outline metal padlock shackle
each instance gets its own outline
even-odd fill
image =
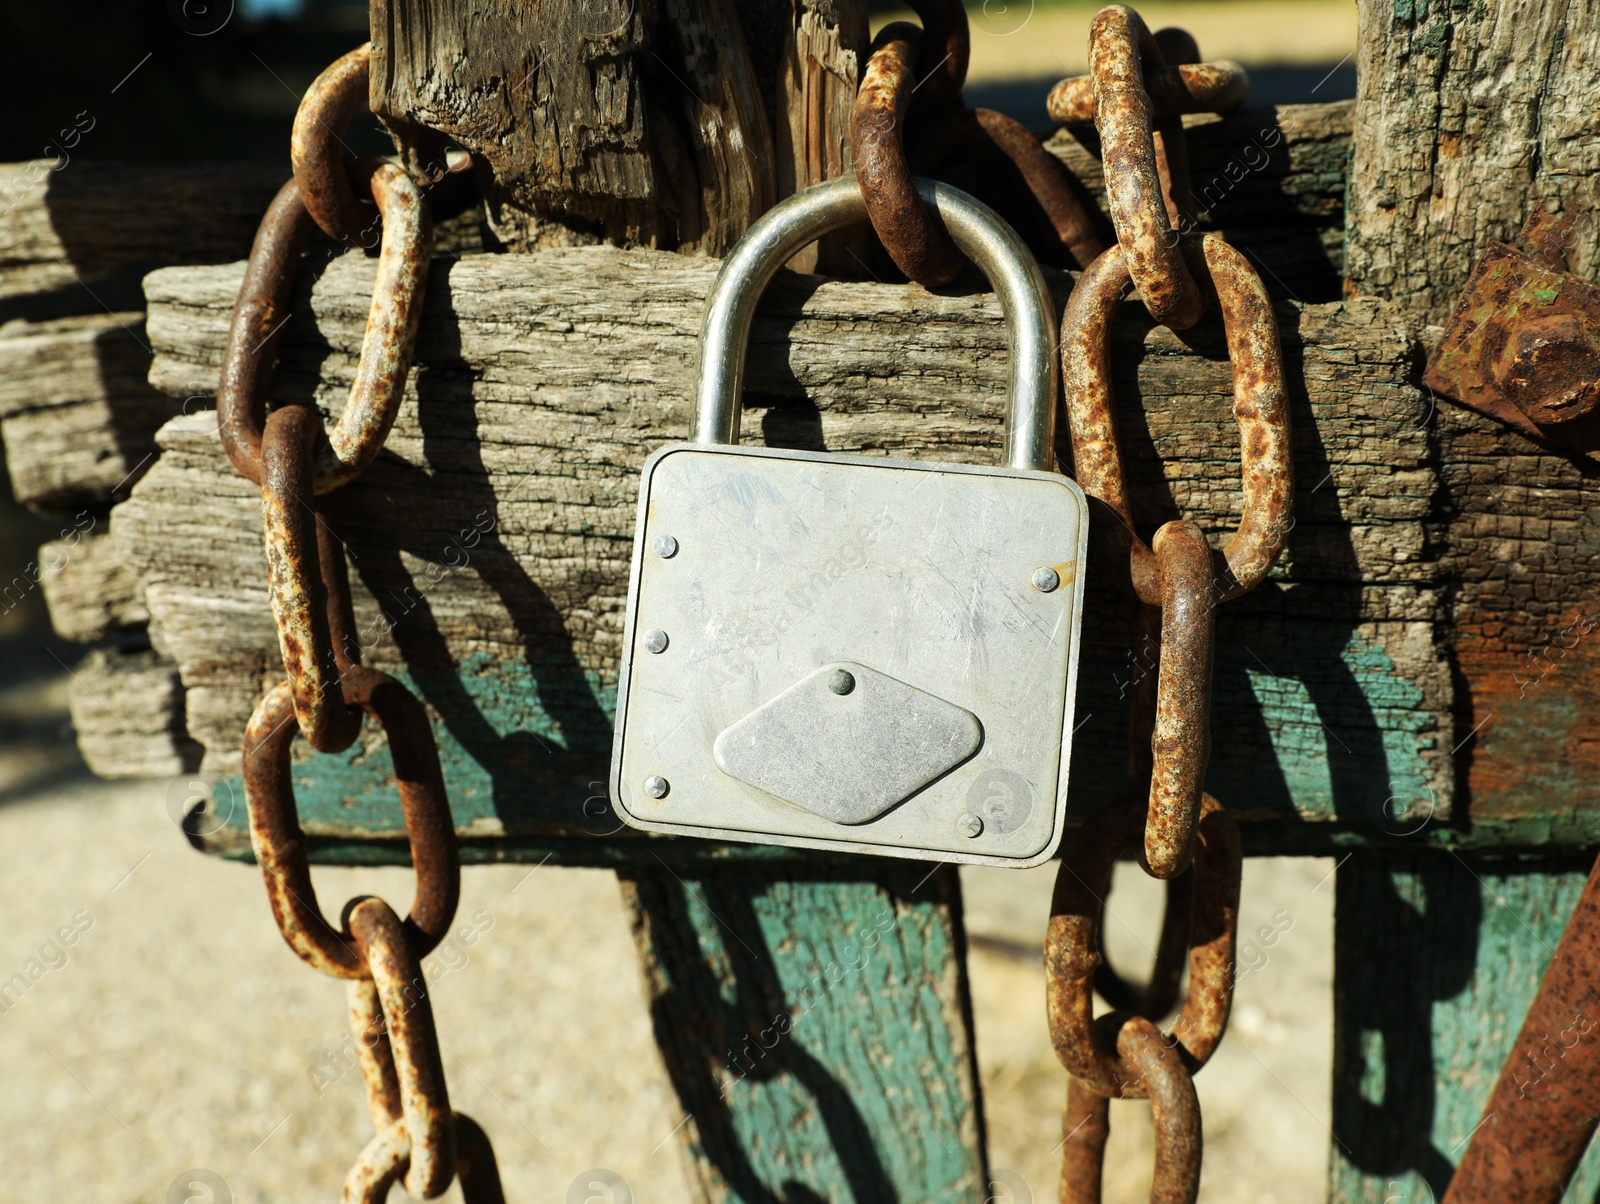
[[[957,247],[983,272],[995,290],[1005,316],[1010,363],[1005,443],[1007,464],[1014,468],[1054,472],[1057,364],[1054,305],[1040,266],[1020,238],[992,209],[957,188],[917,177],[913,181],[924,201],[936,210]],[[737,444],[739,434],[746,349],[757,302],[780,266],[820,236],[869,219],[859,183],[853,174],[809,188],[780,202],[757,221],[724,261],[709,296],[703,325],[693,441],[700,444]]]

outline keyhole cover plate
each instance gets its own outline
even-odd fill
[[[619,675],[610,795],[620,817],[636,828],[673,834],[1019,867],[1038,864],[1055,854],[1064,826],[1088,523],[1083,494],[1065,475],[1020,469],[846,456],[755,447],[679,445],[658,450],[645,466]],[[838,669],[854,678],[852,691],[838,695],[828,685]]]
[[[971,712],[860,664],[836,663],[820,668],[724,730],[712,746],[716,763],[727,774],[836,823],[854,825],[873,820],[975,754],[982,743],[982,725]]]

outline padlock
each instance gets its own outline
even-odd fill
[[[867,219],[859,184],[848,176],[789,197],[756,222],[727,258],[710,292],[702,333],[694,440],[661,448],[644,466],[619,680],[610,795],[620,817],[638,829],[698,837],[1017,867],[1037,865],[1056,853],[1065,817],[1088,522],[1084,494],[1055,465],[1056,346],[1052,299],[1039,267],[1020,239],[992,210],[959,190],[927,180],[916,183],[960,248],[990,279],[1005,315],[1011,363],[1004,467],[871,458],[737,445],[745,351],[755,306],[778,267],[822,234]]]

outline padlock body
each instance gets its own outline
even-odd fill
[[[1082,491],[1063,475],[1035,471],[744,447],[683,444],[657,451],[644,468],[620,674],[610,791],[619,816],[635,828],[702,837],[1019,867],[1039,864],[1055,852],[1063,830],[1080,632],[1088,517]]]

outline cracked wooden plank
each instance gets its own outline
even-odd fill
[[[91,162],[65,163],[35,160],[0,165],[0,201],[6,206],[0,226],[0,314],[38,316],[46,309],[56,313],[93,313],[137,303],[139,276],[157,266],[225,262],[247,251],[262,212],[288,174],[288,167],[241,163],[151,166]]]
[[[134,480],[157,455],[154,435],[160,424],[181,411],[182,402],[156,391],[147,381],[150,359],[142,313],[120,311],[32,322],[16,319],[0,327],[0,431],[15,497],[32,508],[65,513],[84,506],[103,513],[114,498],[125,497]]]
[[[663,254],[589,247],[514,256],[468,256],[435,265],[407,398],[383,456],[340,500],[361,625],[374,664],[405,677],[431,705],[462,831],[488,839],[590,831],[607,759],[638,468],[650,450],[687,432],[700,309],[717,265]],[[1437,632],[1444,618],[1443,579],[1427,535],[1438,493],[1412,335],[1393,311],[1374,302],[1280,307],[1295,421],[1300,498],[1290,552],[1261,592],[1224,610],[1220,631],[1212,784],[1251,821],[1293,833],[1327,820],[1380,831],[1393,797],[1433,794],[1443,815],[1453,797],[1451,680]],[[996,460],[1005,364],[1004,335],[991,296],[788,276],[775,285],[752,338],[746,430],[774,445],[984,462]],[[157,643],[179,663],[188,692],[188,721],[214,777],[231,779],[248,711],[281,672],[265,599],[257,494],[227,464],[206,414],[165,427],[161,462],[114,515],[113,534],[137,564]],[[1127,306],[1115,348],[1136,512],[1149,529],[1183,512],[1221,537],[1238,516],[1237,435],[1230,415],[1231,376],[1214,327],[1179,340]],[[340,259],[297,298],[274,393],[336,410],[351,379],[373,271],[370,262]],[[157,386],[178,389],[216,369],[239,268],[166,270],[147,280]],[[1087,613],[1079,749],[1119,748],[1130,665],[1126,605],[1092,586]],[[396,834],[377,737],[347,756],[317,759],[317,793],[301,801],[307,829],[333,840],[351,832]],[[1074,765],[1075,811],[1097,805],[1114,790],[1122,759],[1089,752]],[[1053,278],[1059,308],[1069,281]]]

